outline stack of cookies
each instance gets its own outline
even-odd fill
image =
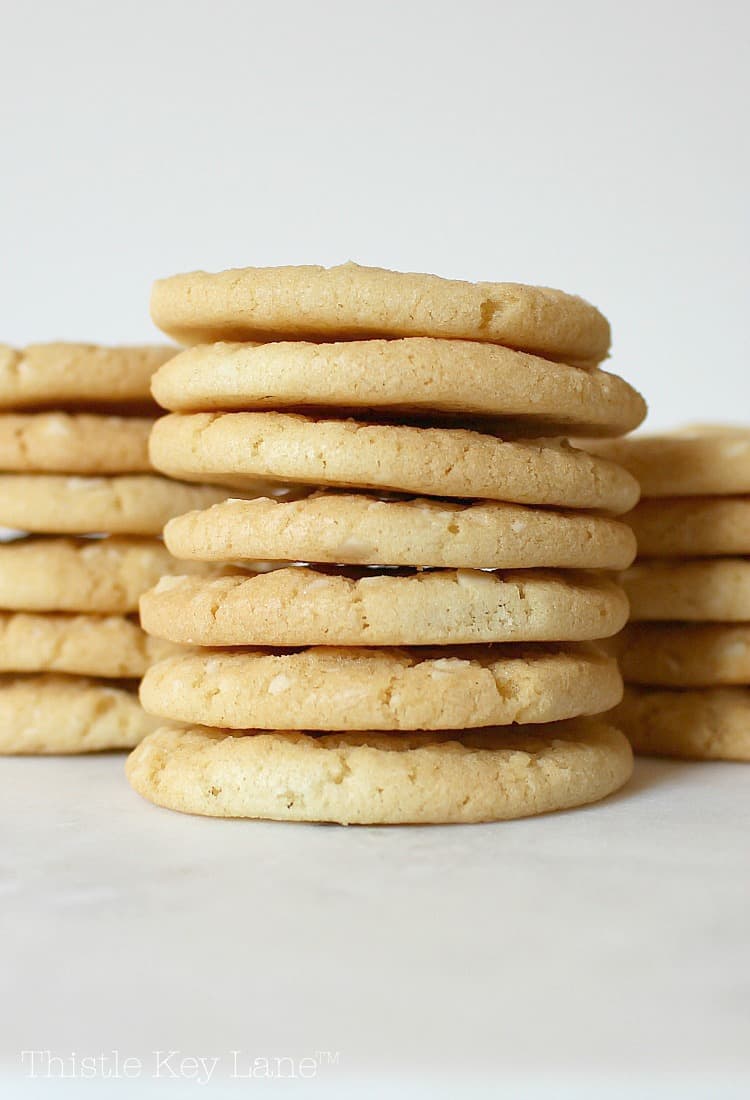
[[[132,747],[156,724],[139,708],[135,682],[155,657],[164,655],[164,646],[142,633],[137,620],[138,596],[176,565],[159,538],[163,524],[171,517],[194,507],[205,507],[226,496],[226,490],[176,483],[153,473],[148,457],[147,439],[157,410],[149,393],[152,373],[174,353],[172,348],[108,348],[68,344],[47,344],[19,350],[0,345],[0,523],[18,535],[0,546],[0,753],[66,753]]]
[[[595,367],[609,349],[608,323],[590,304],[560,292],[511,284],[471,284],[345,265],[339,268],[250,269],[179,276],[156,283],[151,310],[158,325],[190,348],[158,370],[152,392],[171,414],[156,422],[151,439],[151,461],[168,475],[246,488],[261,479],[292,489],[289,499],[230,500],[170,521],[164,535],[170,551],[187,562],[271,562],[276,568],[217,579],[168,576],[140,600],[143,625],[154,637],[198,648],[152,666],[142,685],[141,702],[151,714],[186,724],[149,735],[127,762],[130,781],[144,797],[173,809],[203,814],[349,823],[470,822],[514,817],[577,805],[600,798],[625,783],[633,765],[629,744],[608,722],[592,718],[620,701],[622,686],[616,663],[591,644],[620,630],[628,616],[625,594],[604,572],[631,563],[636,548],[630,528],[610,516],[631,510],[639,494],[636,480],[617,465],[570,447],[559,435],[576,429],[604,436],[630,431],[645,415],[644,401],[624,381]]]
[[[622,670],[629,687],[615,717],[638,752],[701,759],[750,760],[750,429],[701,426],[662,436],[636,436],[631,439],[591,445],[625,465],[640,480],[644,499],[627,518],[637,535],[639,562],[624,575],[633,621],[618,641]]]

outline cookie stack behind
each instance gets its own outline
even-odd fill
[[[138,596],[176,565],[159,538],[164,521],[188,508],[209,505],[226,495],[222,489],[176,483],[154,473],[148,458],[148,437],[156,411],[149,390],[152,373],[173,354],[173,349],[157,347],[106,348],[71,344],[47,344],[16,350],[0,344],[0,525],[26,535],[0,544],[0,753],[64,753],[132,747],[155,725],[139,706],[133,683],[166,647],[142,633],[137,618]],[[107,532],[109,538],[82,537]]]
[[[624,581],[631,603],[631,623],[618,641],[623,674],[629,686],[615,717],[638,752],[701,759],[750,760],[750,429],[704,426],[662,436],[645,436],[593,446],[626,466],[641,482],[644,499],[627,518],[637,535],[639,562],[625,574]]]
[[[142,702],[151,713],[189,725],[152,734],[128,760],[129,778],[142,795],[171,808],[204,814],[365,823],[475,821],[517,816],[593,801],[619,786],[631,772],[630,750],[620,732],[591,718],[619,701],[622,684],[615,664],[590,643],[619,631],[628,613],[623,592],[598,570],[623,569],[635,554],[629,528],[598,513],[627,511],[638,497],[637,483],[624,470],[550,437],[574,428],[606,436],[634,428],[646,412],[642,399],[622,380],[592,367],[608,351],[609,327],[593,306],[555,291],[505,284],[469,284],[348,266],[342,268],[262,269],[182,276],[156,284],[153,317],[168,333],[195,345],[159,370],[153,394],[172,413],[155,424],[150,449],[154,465],[171,475],[244,487],[259,478],[300,488],[297,499],[231,500],[172,520],[164,533],[170,551],[184,560],[297,563],[247,577],[166,578],[140,601],[144,628],[161,639],[206,648],[157,663],[142,684]]]

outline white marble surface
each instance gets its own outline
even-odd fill
[[[749,767],[640,761],[631,788],[595,807],[526,821],[479,827],[365,829],[204,820],[153,809],[128,789],[119,756],[71,759],[0,759],[0,858],[3,946],[0,1048],[9,1095],[79,1095],[81,1080],[30,1080],[22,1049],[104,1057],[111,1070],[114,1052],[140,1060],[136,1096],[206,1094],[194,1081],[168,1076],[180,1056],[219,1058],[210,1085],[223,1095],[349,1095],[356,1079],[360,1095],[380,1095],[398,1081],[400,1095],[455,1095],[458,1079],[465,1094],[524,1096],[650,1095],[741,1096],[750,1072]],[[231,1079],[233,1049],[243,1063],[258,1057],[316,1058],[314,1077],[302,1080]],[[98,1077],[87,1094],[134,1093],[134,1082]],[[157,1079],[154,1050],[180,1051]]]

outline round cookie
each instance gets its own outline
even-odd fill
[[[147,636],[134,620],[119,616],[78,615],[39,613],[0,613],[0,672],[58,672],[107,678],[137,678],[142,676],[151,664],[174,652],[172,644]]]
[[[483,502],[470,505],[424,499],[384,501],[358,494],[317,493],[295,502],[269,499],[227,500],[206,510],[188,513],[168,522],[164,532],[167,546],[176,557],[209,561],[280,560],[339,564],[491,569],[544,567],[624,569],[635,559],[636,542],[630,527],[615,520],[578,513],[564,513],[497,502]]]
[[[90,475],[138,473],[152,470],[148,455],[148,439],[154,419],[135,417],[119,417],[80,413],[53,412],[49,413],[0,413],[0,471],[43,472]]]
[[[164,525],[170,518],[196,508],[207,507],[227,497],[226,490],[216,486],[185,484],[155,475],[130,475],[89,478],[50,474],[0,474],[0,524],[5,527],[34,533],[87,534],[101,532],[138,535],[160,535]]]
[[[662,561],[638,562],[620,577],[630,602],[631,619],[635,621],[750,622],[750,560],[738,558],[712,560]]]
[[[719,427],[699,426],[663,435],[637,435],[623,440],[591,441],[589,449],[627,468],[640,483],[643,498],[745,494],[750,494],[750,428],[726,426]]]
[[[461,340],[409,338],[328,343],[290,342],[259,344],[217,343],[187,349],[160,368],[153,379],[152,391],[159,404],[173,411],[196,411],[304,408],[369,409],[392,414],[466,416],[522,419],[531,433],[544,426],[545,434],[564,434],[573,430],[606,436],[633,430],[645,417],[646,405],[639,393],[616,375],[559,364],[497,345]]]
[[[57,406],[79,407],[151,404],[150,383],[154,372],[175,353],[176,349],[168,347],[104,347],[86,344],[57,342],[31,345],[20,351],[0,343],[0,408],[47,408]]]
[[[630,623],[617,640],[620,666],[626,682],[677,688],[728,685],[750,685],[750,624]]]
[[[146,714],[140,706],[135,692],[123,686],[72,676],[48,674],[32,676],[0,676],[0,755],[45,754],[70,754],[98,751],[131,749],[160,723]]]
[[[692,759],[750,761],[750,688],[730,687],[689,690],[676,690],[628,687],[622,702],[609,716],[629,737],[635,753]]]
[[[628,616],[627,600],[616,583],[592,574],[529,572],[487,573],[469,570],[425,572],[405,576],[373,575],[357,579],[293,566],[249,577],[231,576],[208,581],[189,577],[166,577],[140,599],[141,619],[145,631],[181,644],[215,646],[349,646],[434,645],[495,642],[592,640],[609,636],[621,629]]]
[[[137,611],[139,597],[164,575],[192,571],[213,576],[217,575],[217,567],[177,561],[158,539],[115,537],[102,538],[59,538],[27,537],[0,544],[0,609],[33,612],[82,612],[106,614],[128,614]]]
[[[531,727],[421,734],[335,733],[315,737],[301,732],[248,733],[238,736],[210,729],[160,730],[147,738],[127,760],[127,778],[140,795],[159,805],[178,811],[211,816],[330,822],[345,824],[470,823],[517,818],[597,801],[622,786],[632,774],[632,754],[626,738],[609,724],[582,718],[571,722]]]
[[[464,339],[501,344],[554,359],[599,362],[607,356],[610,344],[610,325],[597,309],[582,299],[553,289],[509,283],[471,283],[422,274],[396,272],[349,263],[330,268],[311,266],[236,269],[217,273],[196,271],[156,281],[151,295],[151,315],[157,325],[181,344],[212,343],[223,340],[248,341],[367,339],[381,337],[431,337]]]
[[[623,469],[556,440],[506,441],[470,430],[369,424],[347,420],[317,420],[293,414],[240,412],[223,414],[169,414],[156,422],[149,444],[153,466],[174,477],[239,485],[270,479],[286,482],[395,491],[431,496],[503,500],[521,503],[607,510],[616,513],[630,510],[638,498],[638,483]]]
[[[642,500],[626,518],[636,534],[639,557],[685,557],[750,554],[750,497],[695,497]]]
[[[604,712],[617,704],[622,696],[622,681],[615,661],[591,647],[552,650],[503,646],[432,650],[378,650],[315,648],[279,655],[264,652],[200,653],[170,657],[149,668],[139,690],[143,707],[150,713],[190,724],[239,729],[381,730],[454,729],[516,723],[539,723]]]

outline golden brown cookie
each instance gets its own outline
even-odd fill
[[[375,410],[387,415],[521,419],[528,434],[563,434],[574,431],[606,436],[633,430],[647,413],[644,399],[622,379],[600,370],[585,370],[543,359],[493,344],[421,338],[355,341],[333,343],[285,342],[260,344],[216,343],[187,349],[160,368],[153,380],[152,392],[159,403],[174,412],[300,408]]]
[[[231,576],[211,580],[189,577],[166,577],[140,600],[142,625],[150,633],[181,644],[215,646],[304,646],[311,645],[398,646],[533,641],[580,641],[607,637],[619,631],[627,619],[627,600],[618,585],[593,573],[554,573],[543,571],[488,573],[472,570],[423,572],[405,576],[375,575],[356,578],[291,567],[249,577]]]
[[[133,748],[160,723],[142,711],[135,690],[103,680],[92,680],[74,676],[45,674],[41,675],[0,677],[0,754],[11,755],[34,754],[69,754]]]
[[[626,733],[636,753],[692,759],[750,761],[750,688],[740,687],[709,688],[693,690],[673,690],[642,687],[627,687],[622,702],[608,717]]]
[[[571,447],[561,440],[506,441],[470,430],[369,424],[346,420],[317,420],[292,414],[239,412],[224,414],[169,414],[156,422],[149,444],[153,465],[173,477],[243,486],[263,480],[394,491],[439,497],[477,498],[622,512],[632,508],[640,493],[634,479],[620,467]]]
[[[642,500],[625,519],[633,528],[638,544],[639,557],[687,557],[750,554],[750,497],[727,497],[695,497]]]
[[[174,652],[172,644],[147,636],[134,620],[121,616],[77,615],[58,613],[0,613],[0,672],[58,672],[106,678],[137,678],[142,676],[150,665]]]
[[[148,455],[148,441],[153,419],[137,417],[120,417],[78,413],[52,412],[48,413],[0,413],[0,470],[7,472],[40,472],[88,475],[139,473],[152,470]]]
[[[137,792],[154,803],[183,812],[221,817],[240,817],[350,824],[469,823],[516,818],[581,805],[604,797],[625,783],[632,772],[632,754],[626,738],[615,728],[590,718],[552,725],[422,734],[335,733],[316,737],[299,732],[249,733],[238,736],[210,729],[160,730],[146,739],[127,760],[127,776]]]
[[[624,439],[591,442],[590,449],[627,468],[640,483],[643,498],[750,494],[750,428],[728,426],[699,426],[661,435],[637,435]]]
[[[634,560],[636,543],[631,529],[623,523],[603,517],[485,501],[470,505],[425,499],[385,501],[359,494],[317,493],[297,501],[229,499],[206,510],[187,513],[170,521],[165,528],[165,541],[175,557],[208,561],[282,560],[340,564],[493,569],[545,567],[623,569]]]
[[[621,579],[630,602],[631,618],[636,621],[648,621],[737,622],[750,621],[750,560],[741,558],[711,559],[651,561],[638,562],[623,574]]]
[[[609,322],[584,299],[547,288],[508,283],[471,283],[422,274],[396,272],[349,263],[330,268],[317,266],[246,268],[213,273],[196,271],[156,281],[151,295],[151,315],[158,326],[181,344],[247,341],[367,339],[381,337],[435,337],[487,341],[535,353],[550,359],[600,361],[608,355],[610,340]]]
[[[17,530],[41,534],[89,534],[103,532],[132,535],[160,535],[167,520],[192,509],[207,507],[227,497],[227,490],[216,486],[186,484],[155,475],[132,475],[97,477],[83,477],[49,474],[0,474],[0,525]]]
[[[0,408],[33,408],[138,405],[151,404],[150,385],[152,374],[178,350],[167,346],[153,347],[104,347],[86,344],[58,342],[32,345],[19,350],[0,343]]]
[[[103,538],[75,538],[27,537],[0,544],[0,609],[33,612],[84,612],[104,614],[127,614],[137,611],[139,597],[164,575],[191,571],[216,576],[218,567],[177,561],[157,538],[113,537]]]
[[[618,654],[623,675],[627,682],[669,687],[691,687],[733,685],[750,685],[750,624],[706,623],[652,623],[630,623],[618,638]]]
[[[273,654],[263,651],[226,652],[213,651],[169,657],[149,669],[141,685],[141,702],[150,713],[190,724],[232,728],[358,730],[460,729],[479,726],[548,722],[607,711],[621,700],[622,683],[615,660],[588,646],[551,649],[542,647],[463,647],[455,649],[426,650],[313,648],[286,654]]]

